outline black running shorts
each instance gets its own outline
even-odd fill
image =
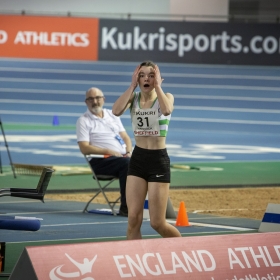
[[[170,159],[167,153],[166,149],[153,150],[145,149],[135,146],[130,161],[128,171],[128,175],[136,176],[142,178],[148,182],[159,182],[170,183]]]

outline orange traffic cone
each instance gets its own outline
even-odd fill
[[[176,226],[190,226],[188,219],[187,212],[186,213],[185,203],[183,201],[179,203],[181,204],[180,205],[177,218],[176,222]]]

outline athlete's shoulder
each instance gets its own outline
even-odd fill
[[[170,101],[174,102],[174,98],[173,94],[172,94],[168,92],[164,94],[166,95],[166,96]]]
[[[167,96],[171,96],[174,97],[172,93],[169,92],[165,92],[166,97]]]

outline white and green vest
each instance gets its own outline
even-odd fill
[[[168,126],[172,115],[164,116],[161,112],[159,103],[158,98],[155,99],[151,107],[144,109],[140,108],[140,102],[141,92],[135,93],[133,101],[130,108],[131,118],[133,131],[135,136],[158,136],[167,137]]]

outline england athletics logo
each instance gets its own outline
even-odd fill
[[[93,264],[97,258],[97,254],[92,260],[87,259],[89,258],[84,258],[83,263],[78,262],[72,258],[66,253],[65,254],[66,256],[75,267],[75,271],[73,268],[73,272],[63,272],[62,270],[63,264],[58,266],[57,266],[51,270],[49,274],[50,280],[60,280],[69,279],[73,278],[83,280],[94,280],[94,278],[89,276],[84,275],[90,273],[91,273]]]

